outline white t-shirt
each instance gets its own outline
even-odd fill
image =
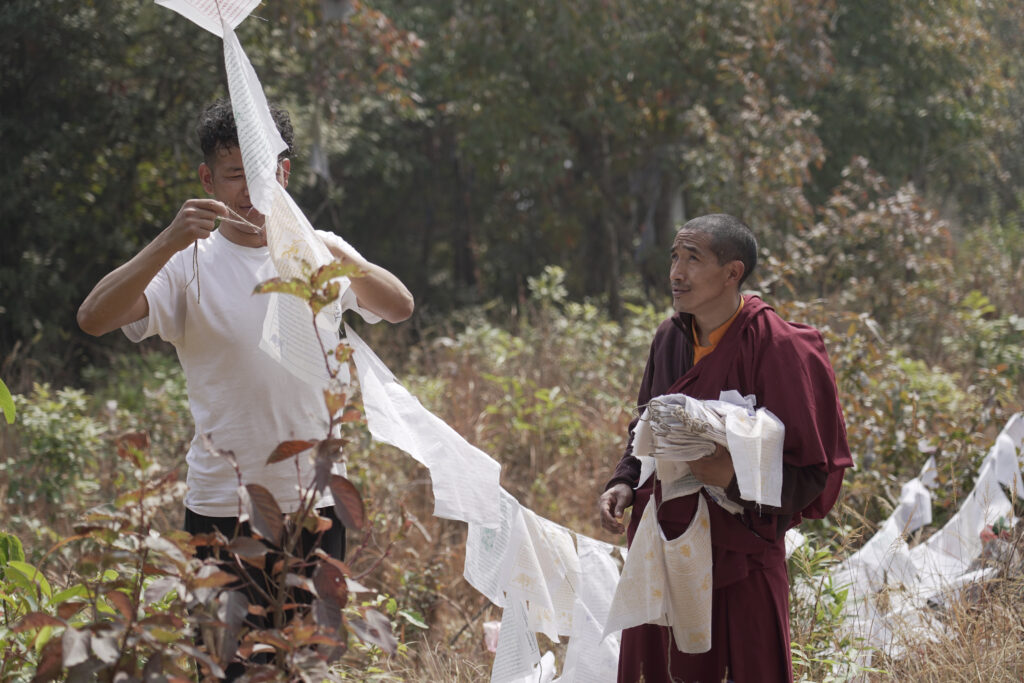
[[[176,253],[145,289],[150,315],[121,329],[135,343],[155,334],[174,345],[186,377],[190,407],[196,431],[186,458],[188,465],[186,507],[201,515],[230,518],[239,515],[238,479],[228,459],[207,453],[199,437],[207,433],[216,449],[233,451],[240,466],[243,484],[256,483],[270,490],[284,513],[296,510],[299,502],[296,462],[300,463],[303,486],[308,486],[314,474],[309,452],[270,466],[264,463],[280,441],[326,438],[329,421],[321,389],[302,382],[258,348],[270,296],[251,293],[257,284],[277,275],[267,247],[255,248],[237,245],[216,231],[207,239],[198,241],[198,286],[194,276],[193,247]],[[355,310],[370,323],[380,320],[374,314],[359,308],[347,279],[342,278],[341,310]],[[327,490],[317,507],[334,504]],[[327,242],[334,235],[316,231]]]

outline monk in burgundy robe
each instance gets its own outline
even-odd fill
[[[676,314],[662,323],[655,334],[638,396],[638,407],[660,394],[683,393],[698,399],[717,399],[723,390],[755,395],[757,407],[769,409],[785,426],[782,503],[777,509],[741,499],[729,451],[720,445],[711,456],[690,463],[693,474],[703,483],[725,487],[728,498],[744,507],[744,514],[730,514],[703,492],[663,502],[655,475],[640,483],[640,463],[632,454],[632,439],[598,503],[604,528],[621,534],[623,509],[633,504],[627,539],[631,543],[646,505],[654,499],[660,526],[670,541],[685,532],[697,509],[698,495],[705,495],[710,512],[713,570],[711,651],[687,655],[676,648],[670,628],[648,624],[623,630],[619,666],[619,681],[707,683],[792,681],[789,630],[788,583],[783,536],[804,517],[822,518],[836,502],[845,468],[852,466],[834,375],[820,334],[809,326],[785,322],[757,296],[742,296],[739,289],[756,264],[757,245],[750,228],[732,216],[717,214],[693,219],[682,227],[673,244],[670,277]]]

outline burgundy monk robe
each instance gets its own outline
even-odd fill
[[[743,395],[754,394],[758,407],[766,407],[785,424],[782,505],[777,509],[740,500],[735,478],[727,490],[728,497],[746,508],[743,516],[731,515],[710,500],[714,584],[711,651],[693,656],[676,650],[667,627],[646,625],[624,630],[620,658],[619,681],[676,681],[718,683],[727,673],[730,681],[791,681],[789,656],[788,593],[784,541],[785,531],[805,517],[822,518],[837,500],[844,469],[852,465],[834,374],[820,334],[813,327],[785,322],[759,298],[750,295],[714,351],[693,365],[692,316],[680,312],[662,323],[655,334],[638,396],[638,407],[661,395],[680,392],[699,399],[718,399],[721,391],[736,390]],[[666,536],[671,540],[685,531],[696,512],[698,493],[661,503],[657,517]],[[621,482],[637,487],[640,470],[630,442],[608,486]],[[660,501],[660,485],[655,492],[652,476],[636,493],[627,534],[630,542],[652,493]]]

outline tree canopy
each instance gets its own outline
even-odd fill
[[[292,188],[316,226],[337,231],[411,284],[423,316],[498,298],[514,308],[525,297],[526,281],[551,263],[563,265],[572,295],[596,297],[616,316],[626,300],[663,297],[667,245],[680,220],[709,211],[727,211],[743,217],[787,267],[808,271],[822,234],[852,234],[840,204],[860,202],[849,174],[867,167],[886,198],[901,188],[959,239],[992,226],[1018,225],[1024,133],[1019,114],[1023,91],[1019,59],[1024,13],[1014,2],[857,2],[851,0],[611,1],[517,4],[500,1],[407,3],[270,0],[237,29],[267,92],[292,110],[299,135]],[[185,198],[199,194],[192,124],[203,104],[225,92],[219,39],[153,3],[12,0],[0,12],[5,41],[0,50],[0,126],[7,149],[0,170],[0,201],[4,248],[0,257],[0,343],[5,359],[51,361],[72,369],[91,347],[75,329],[72,313],[92,285],[165,226]],[[827,247],[857,264],[870,254],[856,240]],[[900,222],[878,216],[883,243]],[[818,288],[825,286],[811,277],[787,280]],[[767,281],[778,283],[785,273],[768,270]]]

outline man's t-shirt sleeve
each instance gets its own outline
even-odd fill
[[[341,312],[351,310],[355,311],[368,323],[374,324],[382,320],[380,316],[360,306],[356,295],[350,286],[350,279],[342,278],[344,290],[340,298]],[[350,249],[355,250],[336,234],[322,230],[315,230],[316,235],[328,246],[334,246],[344,251],[346,246]]]
[[[185,289],[184,285],[182,252],[177,253],[157,274],[146,288],[144,294],[147,300],[149,311],[148,316],[129,324],[122,326],[122,331],[132,342],[139,342],[146,338],[155,335],[173,344],[183,336],[185,315]]]

